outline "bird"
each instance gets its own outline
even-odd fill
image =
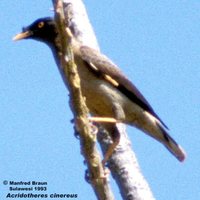
[[[74,56],[75,63],[77,67],[81,82],[81,87],[82,93],[86,100],[86,104],[90,113],[95,118],[103,118],[114,119],[112,123],[119,122],[135,127],[158,141],[162,144],[181,162],[185,160],[186,154],[184,150],[169,134],[169,129],[156,113],[152,107],[143,95],[113,61],[99,51],[80,43],[71,32],[70,42]],[[13,39],[15,41],[23,39],[32,39],[43,42],[49,46],[53,53],[57,65],[60,65],[59,56],[61,49],[58,29],[55,20],[50,17],[44,17],[36,20],[30,25],[22,29],[22,32],[16,35]],[[114,133],[118,136],[112,138],[114,144],[106,154],[105,153],[104,163],[108,160],[110,156],[119,142],[119,134]]]

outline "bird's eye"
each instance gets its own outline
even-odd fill
[[[44,22],[42,21],[38,23],[38,28],[42,28],[44,26]]]

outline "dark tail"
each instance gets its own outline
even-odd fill
[[[166,146],[166,147],[179,161],[183,162],[185,160],[186,156],[186,154],[182,147],[176,143],[176,142],[159,123],[157,123],[157,124],[163,135],[163,140],[160,141]]]

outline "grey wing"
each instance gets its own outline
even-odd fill
[[[80,49],[81,55],[83,59],[84,60],[89,64],[88,66],[94,71],[100,73],[102,76],[122,93],[132,101],[141,107],[146,111],[148,112],[160,121],[163,126],[168,129],[168,128],[161,119],[160,119],[151,106],[145,98],[132,82],[128,80],[128,79],[116,65],[109,59],[98,51],[86,46],[81,46]]]

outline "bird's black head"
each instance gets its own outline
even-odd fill
[[[48,17],[44,18],[41,18],[35,21],[30,25],[27,27],[23,28],[21,33],[17,34],[13,39],[14,40],[29,39],[33,39],[47,43],[49,45],[53,45],[55,42],[56,37],[58,33],[57,32],[56,26],[54,21],[52,18]]]

